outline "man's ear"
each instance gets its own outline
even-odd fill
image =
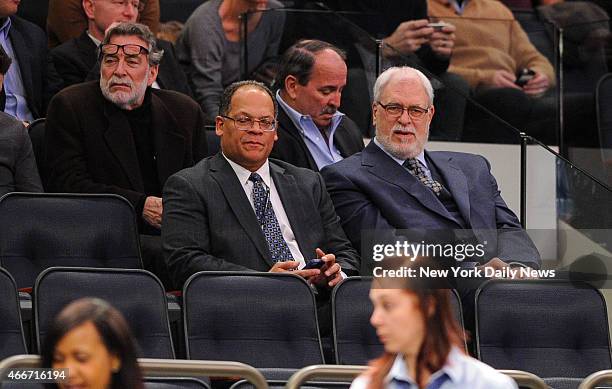
[[[82,2],[82,6],[85,13],[88,19],[91,20],[95,19],[94,14],[95,16],[95,5],[93,0],[83,0]]]
[[[159,65],[150,65],[149,68],[149,77],[147,85],[150,86],[151,86],[156,79],[159,69]]]
[[[220,116],[216,116],[215,121],[215,132],[217,136],[221,137],[223,134],[223,127],[224,121],[222,117]]]
[[[298,81],[296,77],[292,75],[288,75],[285,79],[285,88],[284,88],[288,96],[294,101],[297,97],[297,89]]]

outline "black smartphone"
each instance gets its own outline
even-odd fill
[[[307,262],[306,263],[302,270],[309,269],[320,269],[325,265],[325,261],[324,261],[320,259],[312,259]]]
[[[432,28],[436,31],[441,31],[446,25],[446,23],[442,22],[434,22],[426,24],[428,25],[426,26]]]
[[[526,84],[535,76],[535,72],[531,69],[523,68],[517,73],[517,77],[515,83],[517,86],[522,87]]]

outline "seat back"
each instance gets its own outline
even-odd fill
[[[30,123],[27,129],[31,142],[37,166],[38,172],[44,187],[46,188],[47,181],[46,166],[45,164],[46,158],[45,127],[46,123],[46,118],[39,118]]]
[[[201,272],[194,275],[186,282],[183,292],[183,307],[187,358],[192,359],[217,360],[231,360],[246,363],[258,368],[300,368],[307,365],[323,363],[323,357],[313,292],[303,278],[291,274],[269,273]]]
[[[0,225],[11,227],[0,229],[0,265],[12,274],[19,288],[32,287],[37,276],[44,269],[53,266],[104,267],[125,268],[142,268],[135,212],[129,202],[118,195],[71,194],[9,193],[0,199]]]
[[[27,353],[26,345],[22,325],[19,300],[16,286],[14,281],[10,274],[4,269],[0,268],[0,360],[12,355],[25,354]]]
[[[476,293],[476,328],[477,354],[482,361],[498,369],[524,370],[542,377],[565,377],[582,378],[597,370],[610,369],[612,365],[610,349],[608,323],[605,300],[598,290],[585,283],[572,283],[564,281],[544,280],[515,281],[511,280],[491,280],[483,284]]]
[[[373,277],[348,277],[335,287],[332,294],[332,313],[335,356],[337,364],[363,365],[382,354],[384,350],[383,345],[379,340],[375,330],[370,323],[370,317],[373,311],[373,307],[369,297],[369,291]]]
[[[144,380],[145,388],[148,389],[210,389],[209,385],[203,381],[195,378],[187,377],[145,377]]]
[[[106,300],[124,315],[139,346],[141,358],[174,358],[174,353],[167,310],[167,302],[164,289],[158,278],[148,271],[137,269],[110,269],[54,267],[43,271],[37,279],[34,289],[34,313],[37,342],[39,349],[44,340],[53,319],[66,305],[77,299],[85,297],[96,297]]]

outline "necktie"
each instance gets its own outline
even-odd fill
[[[256,173],[251,173],[249,180],[253,182],[253,188],[252,195],[256,217],[259,222],[269,247],[273,262],[286,261],[294,260],[288,246],[284,239],[277,219],[274,212],[270,199],[269,190],[264,184],[260,175]]]
[[[403,165],[412,174],[422,183],[427,187],[431,189],[438,197],[443,188],[441,184],[431,178],[429,178],[424,169],[416,158],[410,158],[405,161]]]

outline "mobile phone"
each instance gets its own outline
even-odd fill
[[[302,269],[302,270],[311,269],[320,269],[325,265],[325,261],[324,261],[320,259],[312,259],[308,261]]]
[[[447,24],[443,22],[433,22],[427,24],[427,27],[433,28],[436,31],[441,31],[443,27],[445,27]]]
[[[517,74],[517,78],[515,82],[516,85],[522,87],[530,80],[535,76],[535,72],[531,69],[523,68]]]

